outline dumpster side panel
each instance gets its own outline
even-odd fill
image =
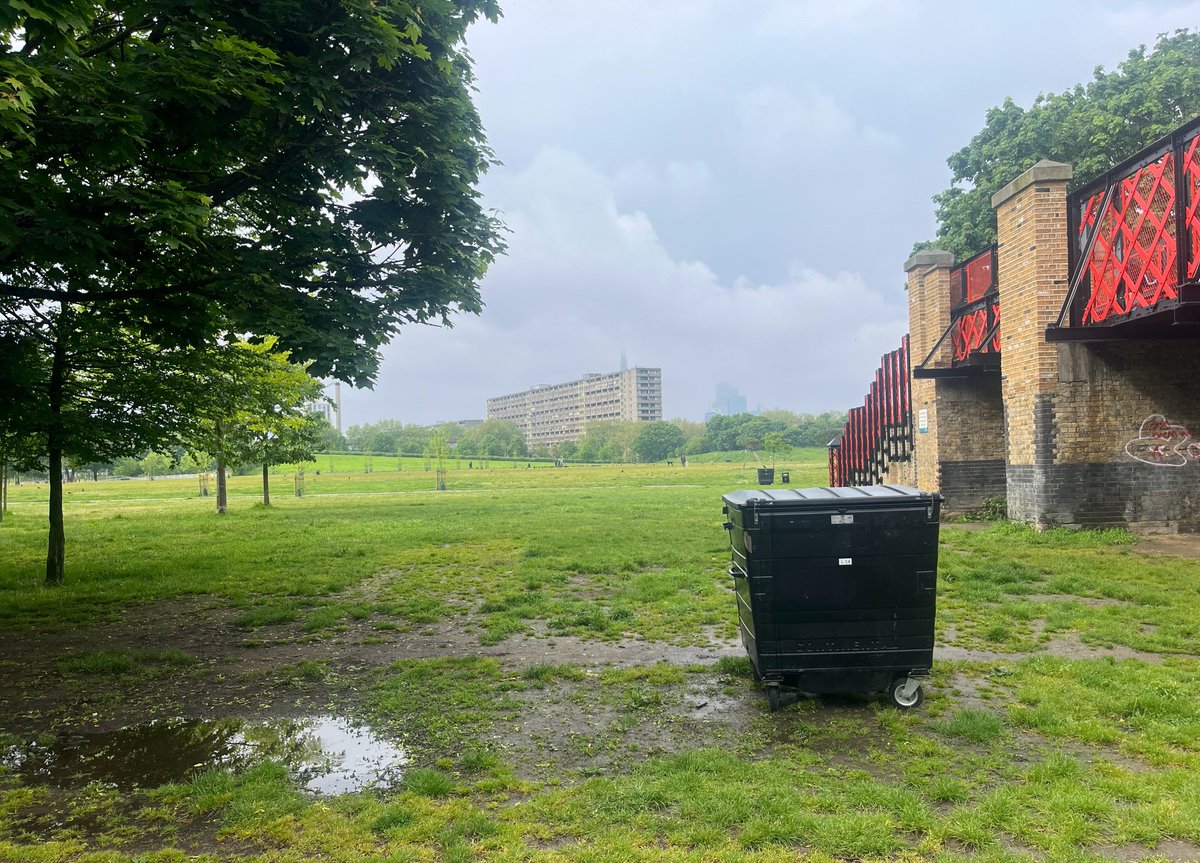
[[[930,522],[927,507],[910,505],[855,510],[852,514],[818,512],[764,519],[764,530],[772,533],[774,579],[765,623],[773,633],[774,666],[785,676],[798,677],[798,685],[828,692],[884,688],[893,676],[931,669],[933,652],[938,524]]]
[[[875,691],[885,688],[895,677],[928,671],[932,664],[940,498],[905,488],[874,487],[865,489],[801,490],[794,492],[739,492],[726,496],[741,636],[757,672],[769,680],[780,680],[813,692]]]

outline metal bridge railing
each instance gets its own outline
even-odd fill
[[[862,406],[851,409],[841,434],[828,445],[829,484],[834,487],[878,484],[892,462],[907,460],[911,456],[913,441],[910,378],[909,338],[905,335],[899,348],[883,356]]]
[[[1056,323],[1046,331],[1051,340],[1104,336],[1102,331],[1180,309],[1183,304],[1197,300],[1186,288],[1196,284],[1200,259],[1200,118],[1180,128],[1068,196],[1070,274],[1068,292]]]

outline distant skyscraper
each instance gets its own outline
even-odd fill
[[[747,398],[739,392],[734,386],[728,383],[719,383],[716,387],[716,397],[712,406],[712,413],[728,416],[747,412]]]

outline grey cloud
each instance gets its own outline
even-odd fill
[[[795,408],[848,407],[861,397],[879,354],[895,346],[905,329],[902,265],[913,243],[934,234],[932,196],[950,181],[945,159],[982,127],[985,110],[1011,95],[1024,105],[1044,90],[1059,90],[1088,79],[1095,64],[1114,66],[1135,45],[1177,26],[1195,26],[1198,4],[1012,0],[1005,4],[915,0],[768,0],[754,5],[724,0],[606,0],[589,3],[511,0],[500,24],[474,26],[469,43],[477,62],[480,110],[501,166],[482,188],[488,205],[502,208],[511,229],[510,250],[484,282],[484,317],[460,320],[453,330],[414,327],[389,347],[376,395],[353,395],[358,420],[387,416],[424,421],[482,414],[485,396],[615,367],[623,347],[632,361],[664,367],[667,412],[700,416],[718,380],[737,380],[753,402]],[[763,351],[761,367],[744,359]]]

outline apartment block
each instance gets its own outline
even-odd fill
[[[548,446],[565,441],[577,441],[585,435],[587,422],[618,420],[651,422],[662,420],[662,399],[661,368],[635,368],[604,374],[588,374],[577,380],[551,385],[539,385],[523,392],[487,399],[487,418],[511,421],[521,428],[530,447]]]

